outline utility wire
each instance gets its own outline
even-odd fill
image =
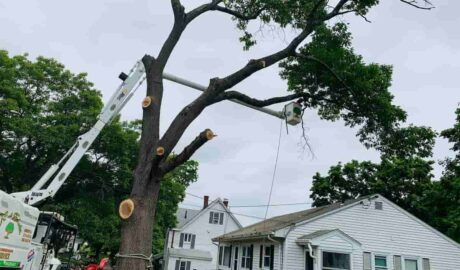
[[[185,193],[188,195],[196,198],[203,199],[204,197],[205,196],[201,196],[197,195],[187,192]]]
[[[313,203],[309,202],[304,202],[306,203],[283,203],[279,204],[261,205],[238,205],[234,206],[230,205],[230,208],[250,208],[265,207],[269,207],[286,206],[304,205],[310,205]]]
[[[282,134],[283,120],[281,120],[280,123],[279,134],[277,150],[275,161],[274,169],[273,171],[272,178],[269,195],[268,200],[268,202],[266,206],[266,210],[265,212],[264,219],[266,219],[271,201],[272,193],[276,175],[277,167],[279,156],[281,141]]]

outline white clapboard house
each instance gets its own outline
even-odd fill
[[[380,195],[373,195],[342,203],[334,204],[271,218],[233,232],[215,238],[214,241],[219,244],[219,269],[232,270],[244,269],[309,270],[460,270],[460,245]]]
[[[209,196],[204,196],[203,208],[199,210],[180,208],[177,214],[178,223],[176,228],[170,229],[167,234],[163,259],[163,269],[172,270],[207,270],[216,269],[217,265],[218,246],[211,240],[218,236],[241,228],[241,225],[228,209],[228,200],[222,200],[219,198],[209,203]]]

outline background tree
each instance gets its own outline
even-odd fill
[[[240,0],[229,1],[213,0],[186,12],[180,0],[171,0],[174,19],[172,29],[156,57],[146,55],[143,60],[147,75],[147,88],[146,93],[153,101],[143,112],[143,121],[138,162],[133,176],[134,180],[130,197],[134,201],[135,209],[130,218],[122,222],[122,240],[120,248],[120,255],[142,254],[148,257],[151,253],[151,230],[162,178],[166,174],[189,159],[195,151],[212,138],[212,132],[208,130],[202,131],[184,150],[174,157],[169,156],[188,127],[208,106],[227,99],[235,99],[260,107],[301,98],[304,108],[316,109],[322,118],[328,120],[343,119],[348,126],[359,126],[358,137],[367,146],[378,146],[379,140],[396,127],[405,117],[404,111],[392,104],[392,96],[388,91],[391,80],[391,69],[388,65],[366,64],[359,55],[355,54],[351,46],[351,35],[343,23],[334,24],[330,19],[347,14],[365,16],[370,8],[378,4],[378,0],[341,0],[331,3],[325,0],[258,0],[254,1]],[[249,49],[257,42],[251,32],[251,22],[268,23],[282,29],[294,30],[297,34],[287,43],[286,47],[260,58],[251,60],[236,71],[224,77],[211,79],[205,91],[188,105],[181,110],[163,134],[160,136],[160,116],[163,92],[163,71],[182,34],[189,24],[203,14],[213,11],[232,16],[242,33],[241,40],[245,49]],[[252,98],[242,93],[230,89],[255,73],[281,62],[282,76],[288,81],[289,95],[261,100]],[[132,258],[120,258],[117,263],[119,269],[145,269],[148,261]],[[430,1],[407,1],[401,1],[414,6]]]
[[[310,196],[314,201],[314,206],[319,206],[357,198],[361,196],[378,193],[383,195],[453,239],[460,243],[460,210],[458,206],[460,202],[460,107],[456,112],[457,117],[454,127],[441,132],[441,136],[453,144],[452,150],[456,153],[453,158],[446,158],[442,163],[444,170],[440,180],[435,180],[432,171],[432,149],[436,135],[431,129],[424,127],[411,127],[399,130],[384,140],[385,144],[381,144],[379,148],[382,152],[381,163],[373,163],[369,161],[360,162],[355,160],[345,164],[339,164],[331,167],[327,175],[316,174],[313,178],[313,183]]]
[[[86,79],[86,74],[73,74],[55,60],[39,57],[34,61],[28,60],[27,55],[22,55],[10,57],[6,51],[0,51],[0,188],[8,193],[27,190],[41,177],[51,164],[60,159],[80,134],[84,133],[95,123],[102,106],[100,94]],[[132,183],[132,172],[135,167],[139,149],[140,121],[120,122],[118,117],[109,125],[105,127],[87,154],[81,160],[55,198],[42,205],[42,209],[56,211],[64,215],[67,221],[79,227],[79,236],[86,241],[96,257],[109,253],[115,254],[119,246],[120,224],[117,211],[119,202],[128,196]],[[166,228],[175,226],[178,203],[184,199],[186,186],[197,179],[198,162],[190,160],[164,176],[158,205],[154,230],[154,251],[158,253],[162,251]]]
[[[425,193],[432,188],[432,166],[434,162],[431,159],[436,133],[431,128],[410,126],[392,132],[376,147],[382,152],[380,164],[367,161],[360,162],[355,160],[345,164],[339,164],[331,167],[327,175],[323,176],[318,173],[313,177],[313,183],[310,196],[314,202],[313,206],[319,206],[357,198],[362,196],[379,193],[406,209],[419,216],[424,214],[419,204]]]
[[[430,214],[430,218],[427,219],[427,222],[460,243],[460,157],[460,106],[456,111],[456,121],[453,127],[445,130],[441,132],[441,136],[447,139],[453,146],[451,149],[455,154],[453,158],[448,158],[443,162],[444,168],[443,174],[439,181],[434,182],[433,188],[430,193],[427,193],[423,201],[423,210]]]

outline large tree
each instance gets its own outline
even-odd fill
[[[322,118],[328,120],[344,119],[346,125],[359,128],[358,137],[367,146],[378,146],[382,137],[396,127],[406,117],[404,111],[392,104],[392,96],[388,91],[391,81],[392,68],[386,65],[368,64],[351,48],[351,36],[344,23],[335,23],[330,19],[347,14],[364,17],[372,7],[378,4],[379,0],[340,0],[332,2],[325,0],[235,0],[231,1],[213,0],[187,11],[179,0],[171,0],[174,22],[170,33],[156,56],[146,55],[143,60],[147,75],[147,86],[146,95],[153,102],[143,110],[143,122],[138,163],[133,175],[134,181],[130,197],[134,204],[134,210],[127,220],[122,221],[122,240],[120,248],[120,257],[117,263],[119,269],[145,269],[149,261],[130,254],[141,254],[147,259],[152,252],[151,238],[157,200],[163,176],[190,158],[194,152],[212,138],[212,131],[204,130],[181,152],[174,157],[170,155],[187,128],[208,106],[227,99],[235,99],[259,107],[297,99],[307,109],[316,109]],[[223,77],[210,79],[207,88],[202,94],[181,110],[163,134],[160,136],[160,116],[164,86],[163,81],[163,70],[187,26],[202,15],[210,11],[231,17],[242,32],[241,40],[245,49],[249,49],[257,42],[251,33],[252,23],[270,24],[283,29],[295,30],[296,34],[285,47],[268,55],[249,61],[233,72]],[[282,75],[288,82],[288,88],[292,93],[287,95],[260,100],[248,96],[243,93],[230,89],[254,74],[277,63],[281,65]],[[429,1],[400,1],[415,6],[429,3]]]

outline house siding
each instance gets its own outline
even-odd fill
[[[191,220],[183,227],[179,229],[171,230],[168,235],[168,239],[167,248],[179,248],[180,240],[180,233],[190,233],[195,235],[195,244],[194,249],[198,250],[209,251],[212,256],[212,261],[205,261],[189,259],[185,259],[192,262],[191,265],[191,269],[203,270],[212,269],[216,269],[217,264],[218,246],[212,242],[212,238],[236,230],[240,228],[239,224],[235,222],[231,216],[227,213],[225,207],[220,203],[211,203],[203,212],[198,214],[195,218]],[[209,213],[212,211],[224,213],[224,217],[223,224],[209,224]],[[176,258],[169,258],[167,264],[167,270],[173,270],[174,268]],[[185,243],[182,248],[186,249],[190,249],[190,245]],[[174,240],[172,236],[174,233]],[[198,268],[194,267],[195,264]]]
[[[319,230],[338,229],[361,243],[361,248],[356,248],[351,251],[351,262],[353,270],[363,270],[363,251],[388,256],[389,269],[393,269],[393,255],[408,256],[418,258],[429,258],[432,270],[460,270],[460,248],[456,245],[447,240],[393,206],[385,200],[378,198],[376,200],[383,203],[383,210],[376,210],[374,202],[365,208],[361,203],[339,211],[291,228],[286,237],[284,265],[284,270],[304,270],[305,249],[295,242],[299,237]],[[324,249],[338,249],[347,247],[333,239],[328,242]],[[423,269],[420,264],[418,269]]]

